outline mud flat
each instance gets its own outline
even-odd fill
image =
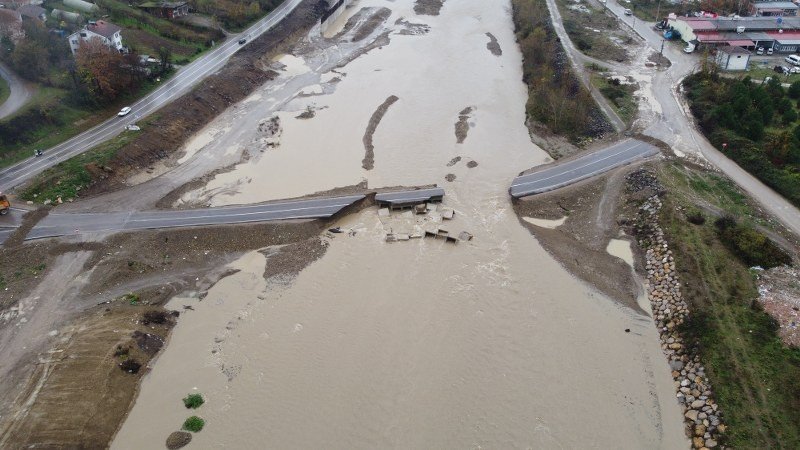
[[[284,114],[280,151],[267,153],[210,182],[203,194],[213,204],[257,201],[344,185],[340,179],[366,179],[371,186],[428,184],[454,173],[458,181],[446,184],[445,204],[456,212],[453,220],[441,223],[454,235],[466,230],[475,238],[455,245],[431,238],[385,243],[387,231],[374,207],[344,218],[335,225],[352,233],[328,234],[325,254],[295,276],[269,276],[271,257],[252,252],[231,266],[241,271],[213,287],[175,327],[171,343],[142,384],[140,396],[111,448],[159,448],[188,415],[179,399],[196,388],[208,399],[201,412],[207,426],[191,442],[199,448],[219,447],[314,448],[592,447],[679,448],[687,446],[669,371],[650,317],[601,294],[569,274],[541,246],[517,218],[507,193],[508,182],[522,169],[546,162],[547,154],[532,144],[524,123],[526,91],[507,2],[446,1],[438,16],[416,16],[414,0],[363,0],[356,6],[392,9],[386,24],[389,43],[336,70],[343,75],[331,94],[291,101],[292,115]],[[383,118],[373,137],[375,166],[370,172],[362,168],[364,130],[375,108],[393,94],[401,98]],[[476,126],[461,145],[453,137],[453,116],[473,104]],[[425,34],[404,34],[401,18],[430,26]],[[327,107],[308,120],[293,118],[311,102]],[[486,33],[492,33],[504,50],[501,56],[486,51]],[[250,180],[224,192],[225,184],[244,177]],[[279,160],[269,158],[281,152],[292,156]],[[481,162],[469,169],[466,161]]]

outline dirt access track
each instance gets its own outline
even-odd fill
[[[0,318],[0,350],[4,356],[0,379],[0,448],[106,448],[135,398],[140,378],[147,373],[151,359],[168,339],[170,329],[178,314],[192,314],[191,308],[171,313],[160,305],[179,293],[200,298],[220,279],[232,273],[225,266],[248,251],[263,249],[274,262],[265,276],[293,276],[308,264],[325,253],[328,244],[320,236],[328,224],[323,220],[128,233],[117,235],[102,242],[90,242],[55,244],[51,241],[43,241],[5,250],[0,257],[0,273],[9,274],[19,269],[35,290],[27,296],[21,283],[14,283],[4,296]],[[165,323],[151,323],[144,314],[153,311],[170,317]],[[140,370],[132,373],[120,365],[127,361],[141,364]],[[8,297],[22,299],[9,309]],[[29,275],[29,267],[41,267],[36,276]]]

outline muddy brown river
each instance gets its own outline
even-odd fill
[[[143,382],[138,399],[111,447],[117,449],[163,448],[166,437],[194,413],[206,419],[206,428],[193,436],[192,448],[686,448],[681,414],[652,320],[616,303],[570,275],[546,253],[514,215],[506,189],[520,171],[547,161],[547,155],[531,143],[525,123],[526,94],[508,1],[447,0],[439,16],[416,16],[412,0],[364,0],[355,2],[338,21],[340,25],[364,7],[387,7],[393,12],[379,33],[391,29],[390,41],[331,73],[309,78],[308,90],[275,112],[257,105],[275,101],[259,93],[245,105],[266,120],[276,112],[282,121],[280,145],[244,162],[191,195],[214,204],[245,203],[301,195],[367,180],[371,186],[439,183],[446,188],[445,204],[456,211],[455,219],[441,224],[454,234],[468,230],[475,238],[457,245],[426,239],[385,243],[386,225],[374,207],[344,218],[337,225],[356,233],[328,236],[329,251],[292,280],[263,280],[266,257],[255,251],[233,264],[240,272],[219,282],[201,302],[190,295],[172,300],[170,308],[195,307],[182,314],[168,345]],[[400,99],[387,109],[374,133],[374,170],[363,170],[364,134],[377,107],[393,94]],[[232,127],[213,138],[220,146],[253,145],[253,131]],[[208,402],[195,412],[184,408],[180,399],[192,392],[201,392]],[[469,106],[469,131],[463,144],[456,143],[455,125]],[[288,78],[316,66],[288,57]],[[430,27],[425,34],[402,33],[398,19]],[[503,50],[499,57],[487,49],[490,32]],[[313,119],[294,118],[310,106],[317,109]],[[318,84],[339,77],[332,92]],[[214,126],[223,131],[229,123],[223,114]]]

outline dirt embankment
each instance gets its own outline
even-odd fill
[[[374,150],[373,137],[375,132],[383,117],[394,102],[399,101],[399,97],[392,95],[385,100],[376,110],[371,117],[364,135],[363,140],[365,151],[365,156],[362,162],[362,167],[366,170],[372,170],[374,167]]]
[[[552,192],[529,197],[514,202],[514,208],[522,224],[530,230],[545,249],[564,265],[566,269],[610,297],[636,310],[640,310],[637,301],[639,290],[637,282],[631,269],[623,260],[609,254],[606,250],[609,240],[619,236],[619,222],[623,222],[621,208],[625,202],[623,191],[623,176],[629,169],[614,172],[599,179],[589,181]],[[526,221],[525,217],[550,220],[556,220],[566,217],[564,223],[553,229],[535,225]]]
[[[245,252],[261,248],[279,249],[268,265],[265,277],[282,275],[290,278],[324,253],[326,247],[319,237],[328,224],[322,221],[303,221],[119,234],[103,242],[53,245],[52,241],[18,247],[4,251],[2,261],[11,260],[24,264],[46,261],[49,267],[54,258],[48,252],[63,254],[84,247],[93,250],[93,256],[83,266],[91,274],[83,287],[66,299],[75,310],[64,313],[54,326],[56,334],[44,339],[45,345],[37,343],[24,360],[3,362],[18,367],[0,386],[2,397],[8,399],[0,426],[0,448],[26,448],[33,446],[51,448],[104,448],[116,432],[134,399],[140,378],[147,370],[148,364],[167,339],[174,316],[164,316],[165,310],[158,306],[180,292],[195,292],[199,298],[221,278],[230,274],[224,267]],[[155,310],[162,316],[145,318],[144,313]],[[158,317],[169,317],[162,324]],[[179,313],[192,314],[188,308]]]
[[[459,119],[455,125],[455,132],[457,143],[462,144],[466,140],[470,126],[469,121],[475,108],[473,107],[468,107],[459,112]]]
[[[278,54],[300,36],[305,34],[319,19],[323,11],[319,1],[307,0],[300,5],[283,21],[236,53],[218,73],[207,78],[191,91],[157,112],[149,126],[134,140],[122,148],[107,165],[112,171],[109,177],[105,171],[89,171],[104,175],[95,177],[92,184],[82,195],[94,195],[124,187],[124,182],[133,172],[147,167],[179,150],[184,142],[227,108],[243,99],[261,85],[278,75],[267,66],[272,57]]]
[[[392,12],[389,8],[378,8],[379,9],[364,8],[349,19],[343,31],[344,34],[349,30],[356,29],[351,39],[352,42],[358,42],[368,37],[391,16]]]
[[[419,15],[427,15],[438,16],[442,7],[444,6],[445,0],[416,0],[414,8],[415,13]]]
[[[488,32],[486,34],[490,40],[487,44],[487,48],[493,55],[498,56],[502,56],[502,50],[496,37],[492,33]]]
[[[42,356],[31,375],[29,383],[19,399],[26,402],[18,407],[0,438],[0,448],[105,448],[124,417],[136,394],[139,380],[147,372],[146,367],[164,342],[175,318],[162,308],[120,302],[116,305],[96,308],[63,328],[62,337],[47,354]],[[144,313],[165,319],[160,324],[143,320]]]

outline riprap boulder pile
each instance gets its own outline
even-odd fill
[[[652,306],[653,318],[660,336],[662,350],[667,358],[675,384],[677,400],[683,407],[687,435],[691,438],[692,448],[701,449],[719,447],[719,437],[725,430],[721,412],[713,397],[713,392],[697,351],[696,343],[689,342],[681,335],[680,328],[690,314],[688,305],[683,297],[674,258],[658,220],[660,211],[663,206],[661,197],[664,191],[655,175],[650,170],[640,169],[627,176],[627,190],[644,198],[638,210],[634,230],[640,246],[645,252],[645,267],[647,279],[647,292]]]

